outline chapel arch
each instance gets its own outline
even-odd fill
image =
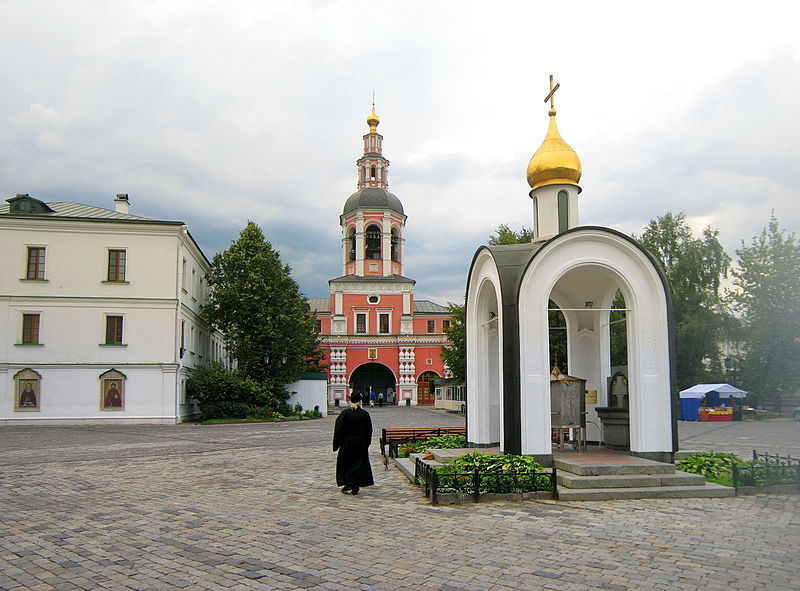
[[[377,224],[372,224],[367,227],[365,233],[365,258],[368,260],[379,260],[383,257],[381,256],[382,248],[382,240],[381,229]]]
[[[570,375],[586,379],[586,391],[597,392],[597,404],[587,404],[587,420],[599,423],[594,407],[608,405],[607,386],[610,375],[609,310],[617,292],[621,293],[627,308],[625,338],[628,355],[628,375],[630,418],[630,447],[632,452],[642,455],[671,453],[676,446],[672,419],[669,302],[665,280],[652,259],[640,246],[619,233],[582,228],[580,232],[568,232],[552,240],[533,257],[524,273],[519,290],[519,322],[523,453],[548,455],[552,452],[549,434],[549,350],[537,345],[548,329],[548,301],[557,302],[565,316],[568,328],[568,363]],[[600,434],[590,428],[587,439],[597,439]]]

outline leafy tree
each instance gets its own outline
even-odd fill
[[[519,232],[512,230],[507,224],[501,224],[493,234],[489,236],[488,245],[505,245],[531,242],[533,238],[533,230],[529,228],[523,227]]]
[[[323,353],[318,349],[318,336],[315,330],[314,319],[307,300],[300,292],[297,283],[291,278],[289,266],[282,264],[278,253],[265,238],[260,228],[249,221],[237,240],[225,251],[214,256],[208,277],[209,299],[201,312],[208,322],[223,333],[228,352],[237,362],[238,369],[247,377],[263,385],[272,399],[282,400],[288,397],[285,387],[300,371],[318,368]]]
[[[738,265],[732,273],[737,290],[729,292],[736,311],[742,314],[742,335],[746,351],[742,366],[742,383],[759,398],[775,401],[780,413],[780,392],[795,392],[800,386],[800,269],[800,247],[794,233],[787,234],[780,226],[773,212],[767,227],[746,246],[744,242],[736,252]]]
[[[466,364],[466,338],[465,315],[465,306],[455,304],[450,302],[447,307],[451,317],[450,327],[444,330],[445,334],[452,344],[442,347],[441,358],[449,368],[455,380],[465,382]]]
[[[718,231],[709,226],[704,229],[700,237],[695,237],[687,223],[683,213],[676,214],[669,213],[650,221],[639,241],[661,261],[672,286],[675,318],[677,384],[680,390],[697,383],[722,379],[721,353],[719,343],[723,335],[722,330],[726,313],[720,293],[721,279],[727,276],[730,260],[718,239]]]
[[[614,309],[620,309],[620,311],[611,311],[609,317],[610,350],[611,366],[615,367],[627,365],[627,319],[625,310],[626,306],[623,294],[618,289],[610,306]]]

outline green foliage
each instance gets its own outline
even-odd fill
[[[467,472],[477,470],[481,472],[501,472],[524,471],[542,471],[542,466],[529,456],[521,456],[510,454],[486,454],[475,451],[471,453],[463,455],[443,467],[451,467],[458,472]]]
[[[626,304],[622,292],[618,289],[610,307],[624,311],[614,311],[609,314],[610,349],[611,366],[615,367],[627,365],[627,319],[625,310]]]
[[[695,237],[683,214],[667,213],[649,223],[639,240],[662,264],[672,287],[675,318],[677,388],[683,389],[697,383],[718,381],[723,379],[719,342],[723,336],[724,319],[726,314],[720,295],[720,282],[727,274],[730,261],[718,239],[718,231],[709,226],[704,229],[700,237]]]
[[[237,362],[239,370],[265,387],[271,398],[285,399],[290,395],[284,388],[301,371],[318,370],[322,357],[314,324],[314,318],[307,301],[290,275],[290,268],[282,264],[278,253],[272,247],[256,224],[249,221],[237,240],[225,251],[214,256],[208,277],[209,295],[208,303],[202,309],[203,316],[212,326],[223,333],[228,352]]]
[[[409,456],[412,453],[419,453],[428,449],[452,449],[463,448],[467,446],[467,442],[465,437],[461,435],[444,435],[408,443],[400,447],[398,451],[398,457],[404,458]]]
[[[488,245],[506,245],[522,243],[530,243],[533,238],[533,229],[523,227],[519,232],[511,230],[509,226],[505,224],[501,224],[493,234],[488,237]]]
[[[448,339],[452,344],[443,346],[440,355],[445,364],[449,367],[454,379],[464,382],[466,373],[466,340],[465,307],[450,302],[447,307],[451,317],[450,327],[444,331]]]
[[[729,479],[733,463],[743,465],[745,462],[735,454],[723,452],[715,452],[711,451],[692,454],[677,464],[677,469],[681,471],[696,474],[700,474],[710,479]]]
[[[186,384],[188,398],[196,400],[204,410],[214,404],[229,403],[258,407],[267,404],[270,400],[267,390],[259,383],[245,376],[242,372],[234,370],[228,370],[220,363],[214,363],[194,368]]]
[[[800,333],[800,247],[793,233],[787,234],[773,214],[767,227],[747,246],[743,243],[737,251],[738,263],[733,273],[736,290],[728,293],[736,311],[742,314],[741,338],[744,342],[745,355],[741,366],[743,386],[753,393],[752,401],[774,400],[779,403],[781,392],[795,392],[800,386],[800,341],[797,337]]]
[[[533,458],[509,454],[493,455],[485,454],[475,451],[437,468],[437,472],[440,492],[474,493],[476,488],[478,493],[521,493],[536,490],[553,490],[549,475],[543,472],[541,466]]]
[[[563,313],[555,308],[558,308],[557,304],[551,300],[548,300],[549,337],[550,357],[550,367],[558,366],[560,371],[565,374],[569,374],[568,359],[568,337],[566,327],[566,320]]]

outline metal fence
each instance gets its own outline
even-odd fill
[[[415,480],[421,485],[426,496],[430,497],[433,505],[438,504],[438,494],[451,493],[466,496],[472,496],[474,502],[479,502],[481,494],[494,493],[506,494],[511,493],[546,492],[556,493],[557,472],[555,468],[550,472],[526,471],[504,472],[481,472],[477,470],[470,472],[437,471],[435,467],[418,457],[415,464]]]
[[[745,465],[732,464],[732,475],[734,487],[752,486],[761,487],[775,485],[790,485],[795,484],[800,485],[800,459],[776,454],[764,453],[760,454],[754,449],[752,462]]]

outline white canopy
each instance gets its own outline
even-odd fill
[[[711,392],[716,392],[722,398],[728,398],[732,396],[736,398],[743,398],[749,393],[725,383],[720,384],[698,384],[680,392],[680,398],[702,398],[707,394]]]

